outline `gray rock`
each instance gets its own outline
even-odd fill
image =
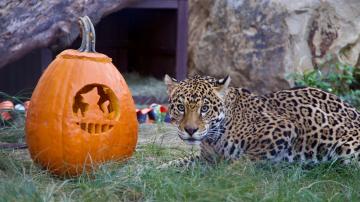
[[[360,0],[348,0],[342,1],[330,0],[326,1],[312,0],[295,1],[289,0],[190,0],[189,68],[190,75],[199,74],[206,74],[219,77],[230,75],[235,86],[241,86],[262,93],[290,87],[291,81],[287,77],[290,73],[312,68],[328,61],[330,55],[332,61],[336,60],[353,65],[360,65],[359,59],[360,47]]]

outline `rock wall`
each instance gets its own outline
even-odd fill
[[[315,67],[329,60],[338,60],[348,64],[360,66],[360,0],[303,0],[299,1],[289,0],[190,0],[189,33],[189,75],[206,74],[219,77],[230,75],[235,86],[243,86],[260,93],[264,93],[290,87],[292,82],[287,78],[290,73]]]

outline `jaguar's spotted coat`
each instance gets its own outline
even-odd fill
[[[211,161],[218,158],[235,160],[244,155],[253,160],[263,160],[278,161],[283,160],[291,162],[298,161],[309,163],[314,163],[339,159],[346,163],[353,159],[359,160],[360,140],[360,113],[355,109],[334,95],[315,88],[300,88],[280,91],[266,95],[259,96],[251,93],[245,89],[228,87],[230,81],[229,77],[220,80],[210,77],[197,76],[178,82],[166,75],[165,82],[168,88],[170,116],[178,128],[180,138],[191,144],[201,144],[201,156],[194,157]],[[195,159],[191,157],[173,161],[165,166],[175,164],[181,165],[191,163]]]

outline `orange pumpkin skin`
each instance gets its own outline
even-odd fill
[[[55,174],[62,176],[77,176],[84,171],[88,171],[105,161],[126,159],[132,155],[136,147],[138,126],[133,99],[126,83],[121,75],[112,63],[110,58],[103,54],[83,52],[75,50],[65,50],[50,64],[40,79],[33,93],[27,114],[26,123],[26,140],[32,159]]]

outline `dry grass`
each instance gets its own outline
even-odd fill
[[[125,74],[124,77],[131,91],[133,96],[140,96],[155,97],[161,103],[165,103],[167,102],[167,98],[166,87],[163,81],[161,80],[156,79],[153,77],[145,77],[140,75],[136,73],[132,73],[130,74]]]

